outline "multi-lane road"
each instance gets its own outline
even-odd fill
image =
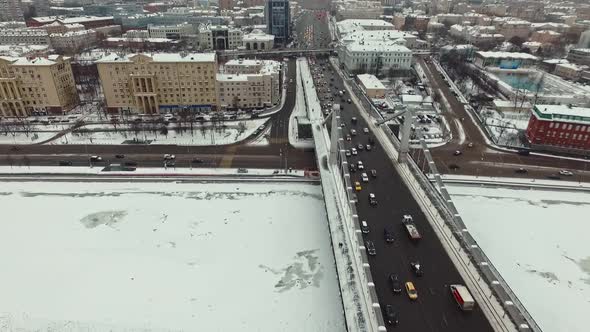
[[[391,304],[399,314],[400,330],[413,331],[493,331],[482,312],[478,308],[473,312],[466,314],[458,309],[450,293],[448,285],[463,282],[461,277],[449,258],[417,203],[413,199],[410,191],[400,177],[380,144],[375,144],[371,151],[361,150],[358,155],[349,157],[348,162],[354,164],[361,160],[369,177],[369,183],[362,183],[360,169],[351,174],[352,181],[359,181],[363,189],[357,193],[359,201],[357,205],[359,220],[366,220],[371,231],[363,237],[375,243],[377,256],[369,256],[372,274],[381,307]],[[349,149],[360,144],[367,145],[370,134],[364,134],[363,129],[366,125],[356,106],[347,102],[348,92],[344,96],[344,103],[338,96],[335,101],[343,106],[342,120],[345,124],[344,132],[349,134],[351,129],[356,129],[358,134],[345,143]],[[400,294],[394,294],[388,279],[391,273],[397,274],[401,282],[412,281],[416,286],[419,298],[415,301],[410,300],[404,291]],[[417,243],[411,242],[401,224],[403,214],[411,214],[424,239]],[[340,76],[334,74],[327,60],[318,60],[314,68],[327,68],[323,72],[328,82],[332,82],[331,92],[345,90]],[[420,261],[424,270],[424,276],[416,277],[410,269],[410,261]],[[391,227],[395,232],[395,243],[387,244],[384,239],[384,227]],[[368,198],[368,193],[375,193],[378,202],[378,206],[370,206]],[[373,169],[377,171],[377,178],[372,178],[370,172]],[[354,126],[351,121],[353,116],[357,118],[358,123]],[[335,81],[329,81],[332,76]]]

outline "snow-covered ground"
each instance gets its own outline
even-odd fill
[[[448,189],[469,230],[490,259],[537,322],[545,332],[586,332],[590,323],[590,246],[588,245],[590,200],[589,192],[559,191],[497,188],[447,184]]]
[[[484,123],[487,128],[489,133],[492,135],[495,142],[500,145],[509,146],[522,146],[518,136],[519,131],[523,131],[527,128],[530,116],[529,114],[522,114],[522,116],[510,116],[501,114],[495,110],[491,109],[485,109],[481,111],[481,115],[484,120]]]
[[[319,186],[296,184],[195,184],[170,182],[144,183],[6,182],[1,187],[3,217],[0,222],[0,254],[3,266],[0,276],[0,329],[7,331],[322,331],[344,331],[345,327],[322,194]]]
[[[220,145],[229,144],[241,141],[254,134],[260,126],[269,120],[264,118],[255,120],[224,122],[225,126],[216,128],[195,126],[192,132],[188,129],[181,131],[171,130],[165,135],[157,131],[139,131],[137,132],[129,130],[109,131],[97,131],[74,133],[67,134],[46,144],[132,144],[137,141],[144,142],[149,141],[149,144],[203,145]],[[91,128],[92,125],[86,127]]]
[[[20,132],[16,133],[0,133],[0,144],[32,144],[44,141],[53,137],[59,133],[55,132],[45,132],[25,133]]]

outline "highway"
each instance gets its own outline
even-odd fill
[[[361,171],[352,172],[352,181],[359,181],[363,189],[357,193],[359,201],[357,205],[360,220],[366,220],[371,231],[363,237],[367,240],[372,240],[375,244],[377,256],[369,256],[372,274],[381,307],[391,304],[398,311],[400,324],[397,329],[401,331],[475,331],[482,332],[494,331],[479,308],[470,313],[465,313],[458,309],[447,285],[464,282],[449,258],[411,193],[397,173],[381,145],[377,143],[371,151],[361,150],[358,155],[349,157],[348,161],[355,164],[360,160],[369,174],[369,183],[361,182]],[[343,107],[341,114],[345,126],[344,131],[349,134],[351,128],[355,128],[358,134],[352,137],[352,141],[346,141],[348,148],[362,144],[368,144],[369,135],[363,133],[363,129],[366,125],[356,106],[347,102],[349,97],[347,92],[343,98],[335,97],[334,103],[340,103]],[[334,73],[326,58],[316,60],[316,64],[311,67],[318,73],[323,73],[332,93],[344,89],[342,78]],[[397,273],[402,284],[408,281],[414,282],[418,292],[418,301],[410,300],[404,290],[401,294],[393,294],[388,278],[391,273]],[[411,242],[401,224],[401,219],[404,214],[411,214],[423,238],[419,243]],[[308,18],[302,17],[300,34],[309,29],[302,30],[309,24],[316,25],[313,29],[317,33],[327,31],[327,26],[325,21],[315,19],[308,14]],[[424,267],[424,277],[415,277],[410,268],[410,262],[418,260]],[[384,239],[384,230],[386,226],[391,226],[395,233],[395,243],[387,244]],[[375,193],[378,203],[376,207],[369,205],[368,193]],[[369,170],[376,170],[378,178],[371,178]],[[357,125],[352,125],[351,120],[354,115],[358,120]],[[307,40],[316,40],[315,36]]]
[[[449,103],[452,108],[443,114],[449,124],[453,137],[450,142],[442,146],[430,149],[440,174],[457,174],[483,176],[535,178],[545,178],[550,175],[558,174],[559,170],[566,169],[574,172],[574,177],[562,177],[562,179],[584,182],[590,182],[589,161],[577,159],[546,156],[533,153],[528,156],[523,156],[513,152],[508,152],[488,145],[477,123],[470,116],[464,108],[462,103],[452,93],[450,88],[442,79],[434,64],[422,57],[415,57],[423,69],[432,88],[439,91]],[[413,151],[414,160],[422,160],[421,151]],[[517,173],[516,169],[523,167],[527,170],[527,174]],[[459,156],[452,155],[456,150],[460,150],[463,154]],[[461,140],[461,132],[464,133],[465,140]],[[470,142],[474,144],[472,148],[467,147]]]

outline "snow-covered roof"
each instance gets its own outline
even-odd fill
[[[412,51],[407,47],[394,42],[385,43],[381,42],[370,41],[368,42],[356,42],[350,43],[345,45],[347,50],[351,52],[384,52],[388,53],[395,52],[407,54],[411,55]]]
[[[131,63],[133,58],[139,55],[145,56],[151,58],[153,62],[172,63],[181,62],[216,62],[216,53],[190,53],[183,56],[179,53],[173,53],[133,54],[119,55],[115,53],[112,53],[96,61],[98,63],[115,63],[119,62],[124,63]]]
[[[537,57],[527,53],[513,52],[493,52],[479,51],[475,53],[485,58],[497,58],[518,59],[524,59],[535,60],[539,59]]]
[[[0,59],[11,62],[15,66],[48,66],[56,64],[61,56],[59,55],[50,55],[46,57],[37,57],[33,58],[21,57],[16,57],[0,56]],[[71,59],[68,57],[62,57],[63,60]]]
[[[568,63],[570,62],[566,59],[547,59],[549,60],[544,60],[543,63],[552,64],[559,64]]]
[[[423,99],[421,95],[411,95],[405,94],[401,96],[402,103],[404,104],[415,103],[413,104],[420,103],[424,100]]]
[[[583,70],[583,67],[577,65],[572,63],[560,63],[555,66],[557,67],[563,68],[579,71]]]
[[[219,73],[221,74],[217,74],[217,81],[226,82],[247,82],[249,76],[255,75],[257,74],[223,74]]]
[[[340,34],[347,34],[355,31],[370,30],[391,30],[395,28],[392,23],[383,20],[371,19],[347,19],[336,23]]]
[[[178,43],[178,40],[176,40],[165,38],[159,38],[155,37],[151,38],[139,38],[119,37],[110,37],[105,39],[107,40],[105,41],[113,43],[118,42],[133,42],[140,43],[144,42],[151,43]]]
[[[533,109],[533,113],[538,117],[547,120],[559,121],[564,122],[586,123],[586,124],[590,122],[590,108],[583,107],[579,107],[564,105],[535,105]]]
[[[377,77],[371,74],[360,74],[362,75],[357,75],[357,78],[366,89],[385,89],[385,87]]]

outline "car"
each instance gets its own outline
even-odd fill
[[[115,158],[120,159],[126,158],[125,157],[125,155],[123,154],[117,154],[116,153]]]
[[[353,173],[356,172],[356,166],[353,164],[349,164],[349,172]]]
[[[472,148],[474,145],[471,141],[468,145],[469,148]]]
[[[457,170],[461,167],[459,165],[455,164],[449,164],[449,166],[448,166],[450,170]]]
[[[71,166],[73,165],[72,161],[67,161],[61,160],[63,161],[59,161],[59,166]]]
[[[372,150],[372,146],[369,144],[368,143],[365,147],[365,148],[367,151],[371,151]]]
[[[417,300],[418,296],[417,291],[412,282],[406,282],[405,285],[406,291],[408,295],[408,297],[412,300]]]
[[[363,131],[365,134],[369,134],[369,130],[366,126],[364,129],[363,127]]]
[[[546,176],[548,179],[559,180],[561,179],[559,175],[557,174],[551,174]]]
[[[363,150],[364,149],[364,145],[362,144],[358,144],[357,147],[358,150]]]
[[[397,274],[393,274],[393,273],[389,275],[389,280],[391,284],[392,289],[394,293],[401,293],[402,289],[401,287],[401,283]]]
[[[175,167],[175,161],[171,160],[167,160],[167,162],[166,160],[164,164],[165,166],[166,167]]]
[[[361,186],[360,182],[356,181],[355,184],[355,189],[356,191],[360,191],[362,190],[362,186]]]
[[[198,164],[204,163],[204,160],[202,159],[195,158],[193,159],[192,159],[191,163]]]
[[[455,156],[458,156],[462,154],[463,153],[459,150],[457,150],[453,152],[454,157]]]
[[[347,149],[346,151],[345,149],[345,153],[346,157],[350,157],[351,155],[351,151]]]
[[[392,305],[386,305],[385,314],[385,318],[388,324],[396,326],[399,324],[398,314],[397,313],[394,309]]]
[[[126,161],[125,163],[124,161],[124,166],[136,166],[139,164],[135,161]]]
[[[352,117],[351,119],[351,123],[354,124],[356,124],[358,120],[357,117]]]
[[[175,159],[175,155],[171,154],[164,154],[163,158],[165,159],[163,160],[173,160]]]
[[[359,170],[363,170],[364,168],[363,162],[359,160],[358,162],[357,160],[357,167]]]
[[[352,136],[356,136],[357,134],[357,133],[355,129],[351,129],[350,133]]]
[[[567,176],[572,176],[574,175],[573,172],[572,172],[568,170],[560,170],[559,173],[560,175]]]
[[[377,201],[376,197],[374,193],[369,193],[369,195],[368,196],[370,205],[377,205]]]
[[[525,174],[529,171],[526,169],[521,167],[521,168],[516,169],[515,172],[519,174]]]
[[[412,261],[414,262],[410,262],[410,266],[414,274],[418,277],[419,277],[423,276],[423,272],[422,265],[417,261]]]
[[[370,256],[374,256],[376,255],[376,251],[374,243],[372,241],[368,240],[367,242],[366,240],[366,245],[367,251]]]
[[[378,177],[377,176],[377,171],[374,169],[373,169],[369,172],[371,172],[371,176],[374,178]]]
[[[519,149],[517,153],[520,155],[525,156],[526,156],[530,155],[530,151],[529,150],[521,149],[520,150]]]
[[[350,104],[352,103],[350,102],[352,102],[350,98],[348,100],[347,98],[347,103]]]
[[[365,182],[369,182],[369,179],[367,173],[363,172],[361,175],[362,181]]]
[[[363,220],[362,222],[361,220],[361,230],[363,234],[365,234],[369,233],[369,228],[367,222]]]
[[[347,141],[351,141],[351,136],[350,135],[346,135],[346,139]]]
[[[357,155],[358,153],[356,149],[357,148],[351,148],[351,151],[352,155]]]
[[[91,156],[90,159],[91,162],[98,162],[102,161],[102,157],[94,155],[95,156]]]
[[[387,243],[391,243],[395,241],[394,234],[393,230],[389,227],[386,227],[384,230],[384,236],[385,240]]]

